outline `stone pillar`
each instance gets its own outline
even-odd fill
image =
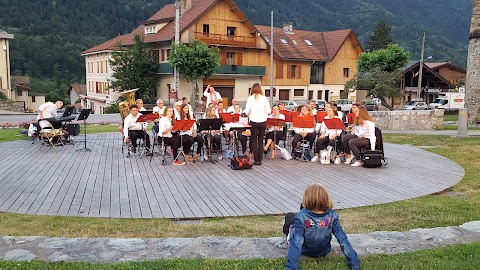
[[[467,108],[471,118],[471,122],[476,123],[478,117],[480,117],[479,111],[480,107],[480,0],[473,0],[473,10],[472,14],[469,40],[470,38],[468,53],[467,66],[466,89],[466,100],[465,104]]]
[[[459,109],[458,116],[458,122],[457,137],[462,138],[468,137],[467,136],[467,130],[468,126],[467,124],[468,120],[467,118],[468,116],[467,109]]]

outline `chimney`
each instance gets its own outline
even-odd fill
[[[293,23],[291,22],[285,22],[283,25],[283,29],[285,33],[292,34],[293,32]]]
[[[192,0],[181,0],[182,4],[181,2],[181,13],[182,15],[189,10],[192,6]]]

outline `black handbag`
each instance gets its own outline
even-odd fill
[[[362,162],[363,167],[374,168],[376,168],[384,166],[387,164],[387,159],[385,159],[382,151],[380,150],[368,150],[364,153],[363,157]]]
[[[248,156],[239,156],[237,157],[233,157],[231,160],[231,168],[234,170],[238,170],[249,169],[253,167],[253,163],[250,160]]]

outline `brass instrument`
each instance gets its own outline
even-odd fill
[[[125,91],[120,93],[121,95],[125,96],[126,100],[127,101],[123,101],[118,104],[119,109],[122,120],[123,123],[124,121],[124,120],[130,113],[130,108],[129,110],[130,105],[135,104],[135,92],[139,89],[137,88],[135,89],[133,89]]]

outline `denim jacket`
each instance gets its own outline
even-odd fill
[[[322,214],[314,214],[311,210],[304,208],[295,217],[293,225],[293,229],[290,234],[290,243],[287,260],[286,269],[299,269],[299,261],[300,255],[312,257],[318,257],[325,256],[330,252],[331,248],[330,244],[332,237],[332,233],[335,235],[346,258],[348,267],[355,270],[360,269],[360,262],[340,224],[338,215],[335,211],[328,209]]]

